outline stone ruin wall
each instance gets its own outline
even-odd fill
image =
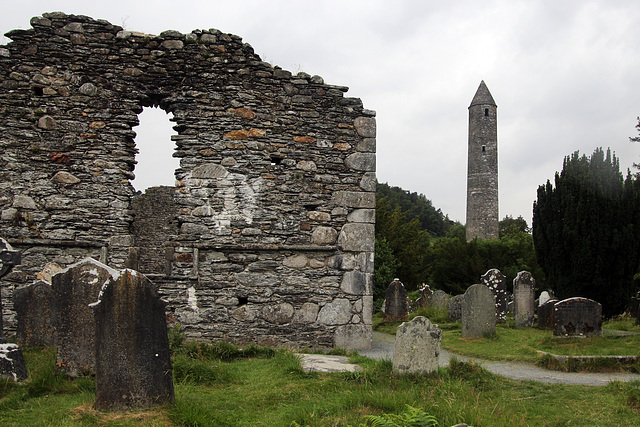
[[[89,255],[115,268],[135,267],[150,277],[169,301],[169,320],[179,322],[189,337],[210,340],[224,339],[270,345],[368,347],[371,335],[375,200],[375,112],[364,109],[359,99],[345,97],[346,87],[327,85],[319,76],[296,75],[262,61],[240,37],[212,30],[197,30],[187,34],[166,30],[159,37],[126,31],[105,21],[55,12],[31,19],[32,29],[10,31],[11,43],[0,47],[0,234],[22,253],[22,263],[3,282],[5,318],[11,326],[11,290],[34,281],[37,273],[50,261],[64,267]],[[131,184],[135,163],[135,128],[142,108],[153,105],[173,114],[175,154],[180,159],[175,188],[158,188],[136,197]]]

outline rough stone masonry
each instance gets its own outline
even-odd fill
[[[8,297],[16,287],[32,283],[46,264],[52,262],[64,267],[90,256],[114,268],[135,267],[152,279],[168,301],[169,320],[179,322],[189,338],[272,345],[369,347],[371,335],[375,202],[375,112],[363,108],[360,99],[344,97],[347,87],[324,84],[322,77],[291,73],[262,61],[240,37],[215,30],[196,30],[187,35],[168,30],[157,36],[131,32],[103,20],[54,12],[31,19],[31,29],[9,31],[10,43],[0,47],[0,231],[23,256],[23,264],[4,279],[2,285]],[[175,172],[177,186],[134,197],[135,131],[140,111],[153,105],[173,114],[175,151],[181,166]],[[11,304],[5,306],[9,328],[14,324]]]

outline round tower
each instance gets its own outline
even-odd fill
[[[469,107],[468,167],[467,198],[466,233],[467,242],[476,238],[483,239],[499,238],[498,187],[497,121],[497,106],[485,83],[482,81]]]

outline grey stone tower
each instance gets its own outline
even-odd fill
[[[485,83],[482,80],[469,108],[468,176],[467,192],[466,238],[468,242],[474,238],[485,239],[499,238],[498,189],[497,123],[497,106]]]

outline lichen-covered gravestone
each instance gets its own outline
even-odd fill
[[[422,374],[426,374],[437,371],[439,365],[438,361],[440,352],[440,346],[442,334],[441,330],[427,318],[422,316],[417,316],[410,322],[406,322],[402,324],[397,328],[393,359],[393,372],[397,373],[408,374],[415,373]]]
[[[460,294],[455,296],[450,299],[449,304],[449,321],[454,322],[460,320],[461,316],[461,308],[464,295]]]
[[[555,299],[549,299],[544,303],[537,308],[538,324],[541,327],[547,329],[552,329],[554,326],[554,309],[555,303],[559,301]]]
[[[496,318],[498,323],[502,323],[506,321],[507,303],[506,278],[498,269],[491,269],[481,276],[481,282],[491,290],[495,297],[495,304]]]
[[[100,293],[100,299],[90,306],[94,309],[96,329],[96,409],[105,410],[117,410],[143,408],[174,401],[174,391],[165,313],[165,302],[161,300],[154,286],[147,277],[132,270],[124,270],[105,283]]]
[[[496,331],[495,296],[487,286],[483,284],[476,284],[469,287],[465,293],[461,308],[462,338],[479,338],[494,335]]]
[[[95,373],[95,320],[89,305],[97,301],[100,290],[105,282],[118,272],[91,258],[87,258],[74,264],[52,276],[52,288],[55,323],[57,334],[57,348],[56,363],[58,367],[68,375],[73,377]]]
[[[17,316],[17,324],[16,339],[19,345],[27,347],[52,347],[56,345],[55,323],[54,312],[52,305],[53,293],[50,284],[42,280],[38,280],[33,284],[16,289],[13,296],[14,306]]]
[[[518,273],[513,282],[514,296],[514,314],[516,327],[529,327],[533,325],[535,312],[535,280],[530,273],[526,271],[523,271]]]
[[[554,336],[593,336],[602,334],[602,307],[600,303],[586,298],[574,297],[557,302],[554,306]]]
[[[386,297],[384,307],[385,318],[384,319],[385,322],[397,322],[406,321],[408,317],[408,310],[407,293],[405,287],[398,279],[395,279],[389,286],[386,292]]]

